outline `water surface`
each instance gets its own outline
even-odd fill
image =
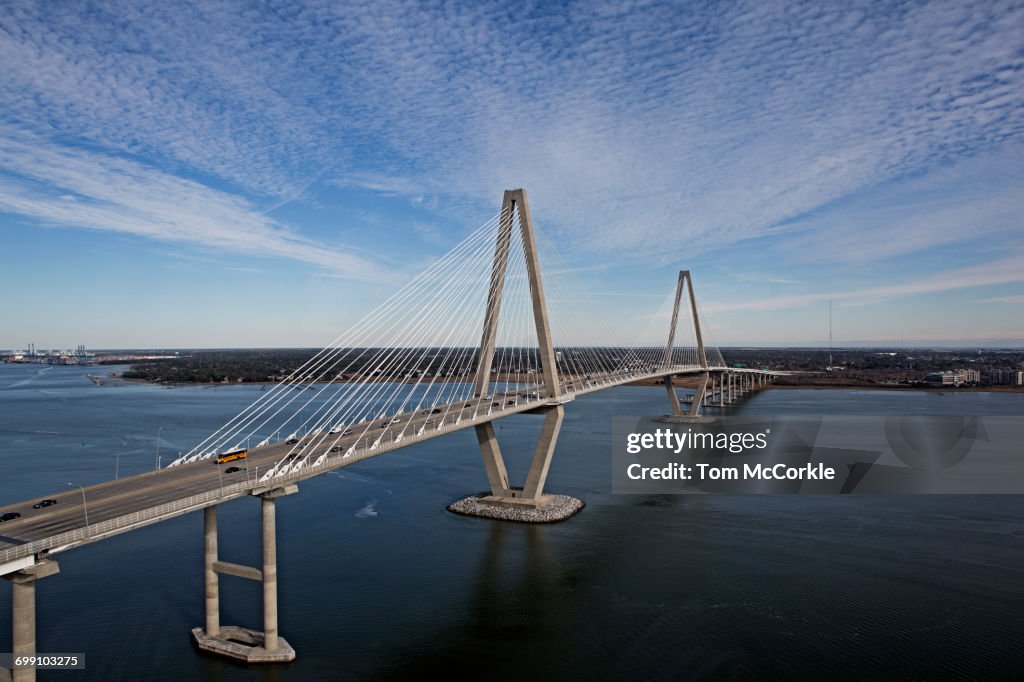
[[[86,652],[86,672],[40,673],[40,680],[199,679],[231,680],[410,679],[433,673],[519,680],[558,675],[568,679],[652,678],[658,679],[838,676],[895,678],[1006,677],[1024,670],[1020,614],[1024,608],[1024,501],[1018,496],[627,496],[610,494],[611,416],[661,414],[668,409],[662,388],[621,387],[582,397],[569,406],[547,488],[583,498],[589,506],[570,522],[548,526],[525,526],[454,516],[443,509],[452,500],[485,487],[486,479],[471,429],[403,449],[301,484],[299,494],[279,501],[280,631],[299,653],[292,665],[250,669],[196,652],[188,632],[202,622],[202,515],[197,513],[58,555],[62,573],[38,583],[39,652]],[[156,467],[158,430],[161,462],[190,447],[258,396],[259,386],[158,387],[135,384],[95,386],[84,377],[92,368],[0,365],[0,501],[9,502],[65,490],[68,481],[83,485]],[[736,411],[751,415],[890,414],[1024,415],[1024,394],[783,390],[758,393]],[[221,558],[250,565],[259,564],[258,503],[240,499],[221,507]],[[222,577],[222,623],[261,627],[258,583]],[[521,478],[541,419],[520,414],[496,424],[514,478]],[[0,651],[10,643],[10,589],[0,589]]]

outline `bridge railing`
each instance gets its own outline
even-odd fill
[[[197,510],[214,503],[236,495],[245,494],[254,487],[255,481],[241,481],[210,491],[91,524],[85,527],[61,533],[0,551],[0,565],[28,556],[52,549],[99,539],[141,524]]]
[[[255,490],[287,485],[397,448],[401,444],[390,441],[375,448],[354,452],[351,456],[339,455],[328,458],[323,464],[304,468],[296,472],[289,472],[262,483],[256,478],[227,485],[202,493],[95,523],[0,551],[0,566],[19,559],[57,548],[98,540],[132,528],[194,511],[232,498],[249,494]],[[429,433],[431,437],[466,428],[461,423],[457,425],[453,422]],[[474,419],[463,420],[466,426],[484,419],[487,415],[481,415]]]

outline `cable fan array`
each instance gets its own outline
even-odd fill
[[[177,460],[171,466],[213,457],[224,452],[281,443],[291,446],[261,480],[326,464],[329,457],[356,459],[557,399],[546,388],[518,206],[501,211],[346,332]],[[681,312],[674,347],[665,353],[670,316],[659,311],[627,326],[610,322],[596,299],[586,294],[574,271],[539,231],[535,238],[555,355],[559,395],[584,393],[675,370],[694,370],[703,367],[694,339],[693,320]],[[487,378],[479,379],[481,338],[490,314],[497,317],[495,350]],[[708,367],[725,366],[717,349],[705,348]],[[500,285],[501,294],[496,312],[488,307],[488,293]],[[670,312],[674,291],[666,296]]]

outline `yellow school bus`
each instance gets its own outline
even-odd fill
[[[247,449],[243,448],[217,454],[217,464],[225,463],[240,459],[246,458],[247,454]]]

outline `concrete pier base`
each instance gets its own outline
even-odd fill
[[[584,501],[565,495],[544,495],[536,500],[519,499],[495,496],[485,492],[456,501],[447,507],[448,511],[461,515],[526,523],[552,523],[569,519],[585,507]]]
[[[703,415],[689,416],[691,415],[664,415],[651,419],[656,423],[679,424],[702,424],[715,423],[719,421],[718,417],[710,415],[707,416]]]
[[[217,637],[208,636],[203,628],[197,627],[192,630],[192,635],[198,647],[202,650],[251,664],[270,663],[286,663],[294,660],[297,654],[289,643],[281,636],[276,636],[276,649],[270,652],[265,648],[264,633],[237,626],[221,626]]]

